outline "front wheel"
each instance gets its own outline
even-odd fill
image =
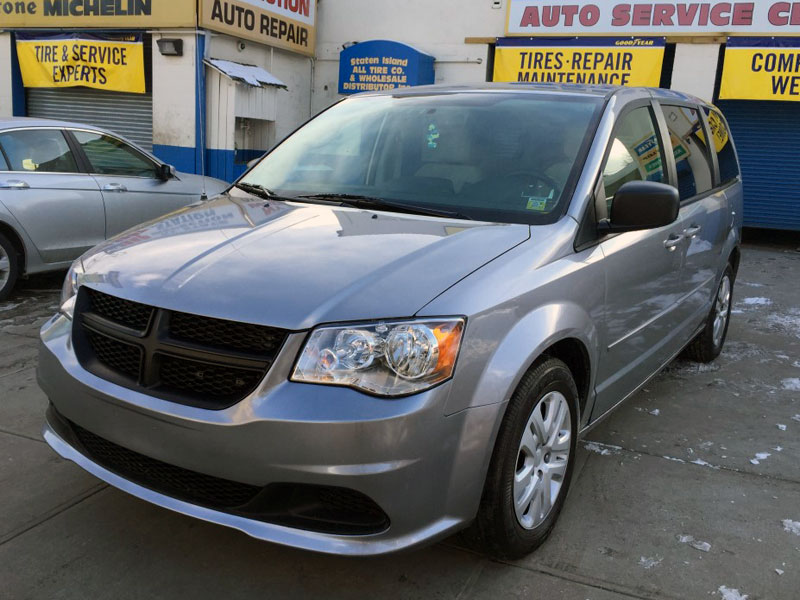
[[[482,549],[499,558],[516,559],[528,554],[544,542],[555,524],[566,497],[572,475],[578,428],[577,402],[578,394],[574,380],[566,364],[559,360],[550,358],[542,361],[526,374],[510,401],[500,430],[490,466],[478,515],[468,534]]]
[[[729,324],[732,301],[733,284],[734,280],[730,263],[726,268],[721,279],[712,307],[702,331],[690,344],[686,349],[685,355],[688,359],[703,363],[709,363],[716,359],[722,351],[727,334]]]

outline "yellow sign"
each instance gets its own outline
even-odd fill
[[[316,33],[316,0],[200,0],[200,26],[210,30],[218,31],[242,38],[300,53],[309,56],[314,56]]]
[[[727,128],[717,112],[711,110],[708,115],[708,121],[717,154],[720,153],[726,146],[729,140],[729,136]]]
[[[195,0],[35,0],[13,1],[0,1],[0,26],[10,28],[87,28],[110,27],[118,28],[189,27],[196,27],[196,7]]]
[[[663,40],[626,39],[574,40],[543,42],[529,40],[499,39],[496,47],[494,69],[494,81],[509,82],[538,82],[573,84],[602,84],[632,86],[658,86],[660,82],[664,51]]]
[[[31,88],[73,87],[82,86],[112,91],[145,93],[143,44],[140,36],[128,36],[104,37],[87,34],[68,34],[34,38],[19,33],[16,45],[24,86]]]
[[[752,47],[740,47],[731,39],[725,53],[724,65],[719,98],[724,99],[767,100],[800,101],[800,43],[787,40],[783,44],[776,40],[774,46]],[[792,43],[796,45],[787,47],[783,45]]]

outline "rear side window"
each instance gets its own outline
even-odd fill
[[[152,178],[156,177],[156,165],[148,158],[132,147],[122,141],[112,137],[96,133],[81,131],[72,131],[75,137],[82,148],[91,165],[91,172],[97,174]]]
[[[680,199],[684,200],[709,191],[713,186],[713,172],[699,113],[696,109],[681,106],[661,105],[668,128],[676,164]]]
[[[719,165],[721,185],[729,183],[738,177],[740,173],[738,163],[726,121],[718,111],[706,107],[705,110],[714,144],[713,145],[717,155]]]
[[[0,151],[0,171],[8,171],[9,169],[8,164],[2,151]]]
[[[78,173],[75,159],[62,132],[55,129],[32,129],[15,131],[0,134],[0,147],[8,163],[9,170],[23,172]]]
[[[603,175],[603,181],[606,199],[609,203],[609,210],[614,195],[623,184],[632,181],[650,181],[665,183],[662,150],[659,142],[651,109],[647,107],[641,107],[633,110],[622,117],[616,126]]]

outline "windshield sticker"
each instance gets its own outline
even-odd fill
[[[436,149],[438,146],[438,140],[440,136],[439,130],[435,124],[432,123],[428,125],[427,142],[428,148],[432,149]]]
[[[554,190],[551,189],[548,196],[537,196],[530,193],[522,192],[522,198],[527,199],[526,210],[540,212],[548,212],[548,204],[553,200]]]

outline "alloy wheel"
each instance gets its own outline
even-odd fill
[[[724,334],[728,318],[731,296],[731,282],[730,278],[726,273],[721,281],[715,303],[715,308],[712,339],[715,347],[720,344]]]
[[[568,402],[564,395],[558,392],[550,392],[540,399],[534,408],[523,431],[518,451],[513,489],[513,499],[516,516],[519,523],[524,529],[534,529],[546,519],[557,500],[565,480],[570,454],[572,431],[572,422]]]
[[[10,277],[11,273],[11,263],[10,258],[3,248],[4,247],[0,246],[0,289],[4,288],[8,281]]]

